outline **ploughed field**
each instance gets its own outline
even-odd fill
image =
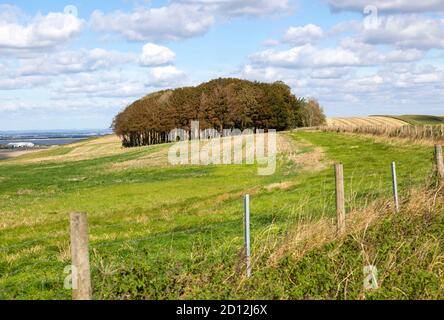
[[[376,140],[366,137],[326,132],[284,132],[278,134],[278,152],[276,173],[268,176],[257,176],[258,165],[170,165],[167,160],[169,144],[127,149],[121,148],[118,138],[111,136],[48,149],[0,162],[0,299],[70,299],[71,293],[64,286],[66,266],[70,265],[69,212],[88,212],[91,266],[94,299],[205,299],[258,298],[262,299],[323,298],[362,298],[361,263],[353,278],[340,274],[332,278],[318,279],[322,265],[331,265],[331,270],[339,270],[342,260],[322,261],[316,258],[316,248],[325,244],[320,240],[308,251],[304,238],[294,238],[295,232],[302,226],[324,221],[331,223],[335,218],[333,162],[343,162],[345,170],[347,211],[353,212],[367,207],[378,199],[391,199],[390,162],[397,161],[401,197],[407,198],[409,188],[423,186],[433,168],[433,150],[428,146]],[[248,193],[251,197],[251,214],[253,277],[246,279],[242,256],[243,238],[243,209],[242,196]],[[360,249],[349,244],[351,249],[339,257],[362,258]],[[295,256],[295,245],[302,245],[309,255]],[[342,296],[346,288],[355,288],[353,294]],[[378,258],[395,253],[395,249],[381,254]]]

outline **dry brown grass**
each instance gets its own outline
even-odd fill
[[[0,150],[0,160],[3,160],[16,158],[30,153],[34,153],[40,151],[40,150],[31,149],[27,150],[11,150],[7,149],[9,150]]]
[[[394,126],[368,125],[355,125],[323,126],[315,128],[311,128],[311,130],[320,130],[326,132],[348,133],[379,136],[391,138],[409,139],[411,141],[423,141],[421,140],[439,142],[444,141],[444,125],[421,125],[415,126],[408,124],[398,127]]]
[[[56,162],[76,161],[93,159],[108,156],[123,154],[136,151],[143,149],[157,148],[159,150],[152,152],[148,152],[136,159],[111,164],[106,166],[104,170],[118,171],[136,168],[151,167],[162,167],[169,166],[168,159],[168,151],[171,144],[158,145],[134,148],[122,148],[120,139],[114,135],[110,135],[91,140],[78,142],[68,146],[56,147],[44,150],[42,152],[36,151],[32,157],[27,157],[10,160],[20,164],[25,163]],[[278,157],[287,159],[297,164],[305,170],[322,170],[327,165],[323,160],[323,154],[321,149],[315,149],[311,152],[305,153],[300,152],[301,148],[305,147],[309,144],[294,141],[293,139],[284,134],[277,133],[277,145]],[[50,151],[55,148],[68,148],[72,149],[68,153],[61,155],[48,155],[48,150]],[[201,140],[200,150],[207,149],[211,149],[214,143],[220,143],[215,140]],[[253,150],[247,150],[245,140],[242,147],[244,156]],[[268,145],[267,137],[265,134],[265,152],[268,152],[267,144]],[[191,153],[188,158],[191,159]],[[79,177],[80,181],[83,177]],[[223,153],[222,147],[221,154]]]
[[[331,118],[327,119],[327,126],[344,127],[351,127],[372,126],[380,126],[397,127],[401,127],[409,124],[404,121],[388,117],[378,116],[373,116],[371,117],[345,117]]]
[[[290,188],[296,185],[296,182],[292,181],[285,181],[287,182],[275,183],[271,184],[264,187],[266,190],[270,192],[274,190],[285,190]]]
[[[391,200],[383,199],[372,202],[366,209],[355,210],[347,214],[346,225],[346,233],[338,236],[336,220],[331,218],[323,218],[313,221],[308,221],[310,218],[305,217],[295,224],[283,241],[276,242],[268,261],[268,265],[275,266],[284,256],[289,255],[297,261],[309,251],[347,236],[351,235],[358,240],[364,238],[368,228],[378,222],[382,218],[395,214]],[[423,215],[428,212],[433,212],[438,203],[444,203],[444,193],[442,188],[433,191],[419,190],[412,190],[409,197],[403,204],[402,212],[397,214],[404,214],[411,217],[415,215]],[[427,250],[423,252],[431,252]]]
[[[67,146],[57,147],[50,148],[42,151],[35,151],[32,157],[19,158],[12,160],[16,163],[28,163],[51,162],[58,162],[73,161],[86,160],[109,156],[131,152],[137,149],[134,148],[130,149],[122,148],[120,139],[114,135],[110,135],[102,137],[96,139],[78,142]],[[51,155],[47,156],[47,151],[55,148],[72,148],[74,149],[65,154],[61,155]]]
[[[415,137],[389,136],[381,134],[376,134],[361,132],[342,131],[339,133],[352,136],[358,136],[370,138],[377,143],[385,143],[390,145],[409,144],[409,145],[414,144],[429,146],[433,146],[437,143],[444,142],[444,137],[441,138],[437,137],[433,138],[429,137]],[[318,128],[316,129],[311,129],[314,131],[326,131],[325,128]]]
[[[6,254],[4,257],[5,261],[9,263],[13,263],[28,256],[35,255],[39,253],[45,249],[44,246],[40,245],[36,245],[23,249],[22,249],[11,254]]]
[[[304,140],[304,142],[300,141],[296,142],[295,140],[290,137],[286,135],[278,135],[277,144],[278,151],[278,155],[282,158],[289,160],[298,165],[302,170],[307,171],[320,171],[328,167],[332,162],[327,161],[322,148],[312,148],[312,150],[308,152],[301,152],[301,150],[308,147],[312,147],[312,145]]]
[[[279,133],[276,138],[278,157],[289,160],[297,164],[304,170],[318,171],[323,169],[329,164],[324,161],[324,157],[322,149],[316,147],[312,152],[302,153],[299,150],[310,145],[307,143],[297,142],[287,135]],[[168,162],[168,151],[171,144],[164,144],[159,151],[154,152],[140,158],[132,160],[117,163],[107,166],[107,170],[118,171],[136,168],[151,167],[165,167],[170,165]],[[214,145],[221,143],[220,154],[220,159],[223,159],[223,143],[232,138],[222,138],[222,141],[217,140],[200,140],[200,151],[207,150],[212,150]],[[242,149],[244,163],[246,154],[254,154],[253,145],[248,148],[243,140]],[[264,140],[265,153],[268,154],[268,140],[265,133]],[[191,164],[192,153],[190,153],[188,159]],[[233,158],[233,149],[231,157]],[[255,136],[260,137],[259,134]]]

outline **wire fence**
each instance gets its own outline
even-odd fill
[[[369,174],[359,174],[359,169],[351,169],[351,174],[345,176],[346,203],[348,208],[357,208],[362,207],[362,202],[357,200],[358,194],[364,199],[373,199],[382,194],[386,194],[391,191],[390,170],[383,170]],[[324,216],[328,213],[334,213],[335,192],[334,187],[335,178],[332,174],[327,176],[322,176],[322,180],[318,184],[320,189],[314,194],[309,195],[305,198],[298,198],[298,204],[287,203],[283,204],[276,202],[273,209],[275,215],[284,216],[286,221],[296,216],[308,209],[319,208],[320,216]],[[202,225],[191,227],[186,227],[182,230],[168,228],[163,232],[157,232],[136,239],[129,234],[128,238],[108,240],[95,240],[90,243],[97,248],[104,248],[120,243],[135,243],[168,237],[175,235],[191,235],[197,232],[203,232],[220,229],[227,226],[239,226],[243,222],[240,215],[238,219],[229,221],[213,221],[208,225]],[[28,249],[34,246],[48,244],[60,241],[69,241],[69,234],[64,235],[44,236],[27,240],[23,240],[18,243],[0,246],[0,253],[4,254],[13,251],[19,251],[22,249]],[[146,235],[145,224],[138,224],[131,221],[121,223],[110,223],[90,224],[90,234],[99,234],[111,229],[118,230],[139,230]],[[422,186],[426,184],[430,177],[417,177],[411,173],[404,175],[399,181],[400,192],[406,192],[413,187]],[[297,192],[299,188],[305,188],[297,185],[285,192]],[[368,178],[374,178],[369,182]]]
[[[340,126],[325,126],[312,128],[324,132],[352,133],[361,134],[366,134],[380,136],[399,138],[403,138],[415,140],[428,140],[434,142],[440,142],[444,141],[444,124],[439,125],[408,125],[397,127],[398,126],[378,125],[368,125],[352,126],[348,125]]]

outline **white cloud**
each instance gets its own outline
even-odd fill
[[[258,65],[247,65],[239,72],[240,76],[251,80],[272,81],[282,80],[289,84],[296,95],[300,97],[317,97],[330,116],[336,115],[377,114],[415,113],[423,106],[428,108],[429,112],[440,112],[444,98],[444,70],[430,65],[426,66],[402,63],[404,64],[388,65],[382,66],[378,69],[362,69],[354,67],[340,68],[294,69],[287,69]],[[399,106],[403,102],[403,108],[401,112]]]
[[[249,16],[260,16],[280,13],[285,12],[291,9],[288,0],[272,0],[274,1],[266,0],[179,0],[177,2],[203,6],[208,12],[210,12],[222,16],[240,16],[244,15]]]
[[[17,7],[12,5],[6,4],[0,4],[0,21],[2,21],[5,23],[16,23],[19,19],[23,19],[24,15],[22,11]]]
[[[0,111],[36,111],[41,113],[46,116],[50,116],[55,112],[66,116],[71,113],[78,116],[79,114],[88,117],[84,112],[88,111],[103,112],[104,109],[120,109],[132,101],[128,99],[102,99],[98,98],[94,99],[88,98],[89,99],[66,100],[61,100],[41,101],[22,99],[16,99],[13,101],[2,102],[0,105]],[[100,109],[96,107],[100,105]],[[80,110],[83,113],[79,113]],[[24,113],[25,116],[28,113]]]
[[[84,21],[72,15],[63,13],[56,13],[52,12],[45,15],[38,15],[30,19],[25,23],[21,23],[16,11],[10,8],[7,12],[2,14],[0,21],[0,53],[6,53],[55,47],[72,39],[80,33],[84,25]]]
[[[295,45],[301,45],[315,42],[325,36],[324,32],[321,27],[313,24],[309,24],[301,27],[290,27],[286,32],[284,36],[283,41]]]
[[[364,42],[356,38],[343,38],[340,42],[340,47],[354,52],[355,54],[359,56],[362,62],[362,66],[377,65],[388,63],[409,62],[421,60],[425,56],[425,52],[417,49],[389,50],[380,51],[378,47]]]
[[[273,1],[263,0],[179,0],[165,6],[154,8],[150,8],[138,7],[131,12],[114,11],[108,14],[98,10],[94,11],[91,17],[91,25],[94,31],[118,33],[122,35],[127,39],[131,41],[159,41],[184,39],[194,37],[205,34],[214,24],[219,17],[223,19],[240,16],[260,16],[274,14],[282,12],[287,12],[290,8],[288,0],[277,0]]]
[[[374,25],[367,24],[365,19],[360,21],[357,20],[343,21],[332,27],[328,34],[331,36],[340,36],[345,33],[348,34],[354,34],[356,39],[374,45],[389,45],[404,49],[405,48],[414,48],[424,50],[435,49],[444,49],[444,18],[440,18],[440,16],[432,17],[422,14],[394,14],[392,15],[379,15],[375,21]]]
[[[420,87],[417,85],[427,85],[432,84],[437,85],[443,83],[444,79],[444,72],[434,66],[428,65],[424,66],[410,65],[395,68],[384,68],[378,73],[385,78],[387,83],[391,83],[395,88],[411,88]]]
[[[420,1],[412,0],[374,0],[370,1],[366,0],[328,0],[330,7],[334,10],[347,10],[358,11],[363,12],[364,8],[370,5],[374,6],[380,10],[384,11],[403,12],[427,12],[444,11],[444,2],[441,0],[424,0]]]
[[[176,56],[174,52],[168,48],[163,46],[157,45],[152,43],[148,43],[143,46],[142,53],[139,59],[141,65],[146,66],[156,66],[170,63],[174,62]]]
[[[417,15],[393,15],[379,18],[379,26],[376,28],[363,28],[362,35],[364,41],[373,44],[386,44],[393,45],[404,48],[417,48],[421,49],[444,48],[444,19],[437,19],[427,18]]]
[[[267,50],[252,55],[251,58],[254,62],[277,67],[296,68],[319,67],[345,66],[358,65],[362,63],[359,57],[351,50],[340,48],[319,48],[308,44],[283,51]]]
[[[258,67],[254,65],[248,64],[244,66],[240,72],[240,77],[253,80],[258,80],[268,82],[273,82],[284,78],[288,78],[280,69],[273,67]]]
[[[67,95],[83,97],[120,98],[125,98],[127,97],[135,99],[146,94],[147,88],[145,87],[141,78],[133,74],[124,74],[118,71],[103,71],[95,73],[84,73],[73,75],[75,76],[64,77],[60,87],[55,90],[52,96],[53,99],[58,99],[65,100]]]
[[[270,47],[276,46],[280,44],[280,41],[275,39],[268,39],[262,42],[262,44],[263,46]]]
[[[50,81],[44,77],[38,76],[15,77],[8,76],[4,78],[0,78],[0,90],[11,90],[28,89],[36,87],[43,85],[49,85]]]
[[[52,54],[46,54],[30,59],[24,59],[16,72],[20,75],[53,75],[55,76],[70,73],[91,72],[106,68],[115,67],[121,64],[138,60],[135,54],[112,51],[96,48],[97,49],[73,51],[63,51]]]
[[[175,87],[180,85],[184,83],[186,79],[186,76],[184,72],[178,69],[174,66],[165,66],[163,67],[156,67],[149,70],[148,80],[144,83],[148,86],[157,87]]]
[[[91,26],[95,31],[120,33],[129,40],[134,41],[177,40],[197,36],[205,33],[214,24],[214,18],[198,7],[189,5],[173,4],[161,8],[138,9],[130,13],[118,11],[107,14],[97,10],[92,13],[91,20]]]
[[[310,76],[314,79],[336,79],[341,78],[347,75],[351,72],[349,68],[319,68],[321,69],[317,69],[313,70]]]
[[[425,55],[424,51],[419,50],[415,49],[407,49],[405,50],[396,50],[388,52],[385,56],[385,62],[407,62],[416,61],[420,60],[425,57]]]

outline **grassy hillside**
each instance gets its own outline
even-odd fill
[[[399,116],[387,116],[396,119],[401,120],[413,125],[437,125],[444,124],[444,116],[419,115],[403,115]]]
[[[293,245],[305,245],[304,238],[292,238],[304,225],[313,226],[325,221],[327,226],[335,217],[333,162],[342,161],[345,167],[348,211],[358,211],[377,199],[390,199],[390,161],[398,161],[401,196],[406,200],[410,187],[423,186],[432,169],[433,150],[426,146],[376,142],[370,138],[319,132],[281,133],[278,146],[279,152],[277,173],[271,176],[256,176],[257,165],[203,166],[171,166],[165,161],[169,145],[122,149],[116,139],[109,137],[38,152],[0,163],[0,299],[70,299],[70,291],[63,288],[65,266],[70,265],[68,212],[83,211],[89,214],[91,263],[95,298],[141,299],[212,298],[302,298],[306,297],[341,298],[358,298],[359,273],[341,279],[345,273],[362,267],[360,260],[361,248],[353,242],[353,237],[309,250],[303,259],[290,253]],[[252,245],[254,277],[247,280],[242,275],[242,196],[245,192],[251,194]],[[386,244],[384,237],[395,239],[396,233],[386,234],[391,222],[372,229],[376,245],[381,244],[381,259],[396,256],[403,238]],[[412,250],[419,244],[428,245],[440,232],[441,221],[438,206],[436,215],[420,215],[429,222],[416,234],[424,236],[407,247]],[[421,297],[435,296],[440,283],[434,280],[441,269],[427,269],[425,262],[412,271],[428,277],[435,276],[432,287],[413,286]],[[389,283],[381,298],[401,287],[397,282]],[[441,246],[436,251],[423,251],[427,258],[435,252],[438,266]],[[407,268],[399,271],[405,279],[412,270]],[[423,234],[429,225],[438,233]],[[326,276],[332,270],[340,270],[337,276]],[[412,297],[407,290],[406,295],[392,295],[398,297]],[[410,239],[408,229],[405,233],[405,240]],[[349,296],[341,294],[351,288]]]

